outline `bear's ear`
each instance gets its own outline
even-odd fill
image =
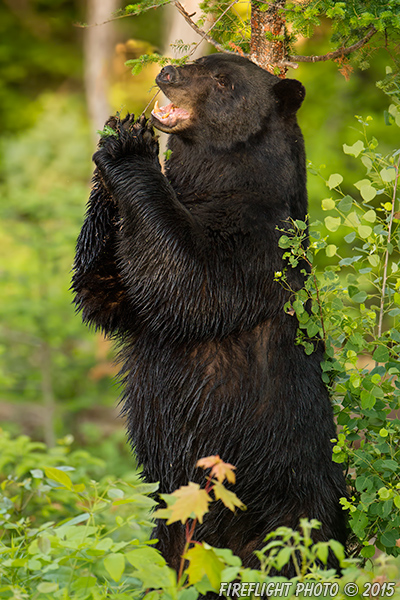
[[[283,79],[273,86],[273,91],[275,95],[278,106],[278,112],[284,116],[289,116],[295,113],[300,107],[305,96],[305,88],[298,80],[292,79]]]

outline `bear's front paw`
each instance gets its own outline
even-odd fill
[[[102,136],[99,142],[98,151],[93,155],[93,159],[100,171],[104,171],[111,163],[119,162],[125,158],[131,158],[135,156],[148,158],[158,161],[158,139],[154,134],[154,130],[149,124],[149,120],[143,115],[135,121],[134,114],[128,114],[124,119],[120,119],[119,115],[109,118],[105,125]]]

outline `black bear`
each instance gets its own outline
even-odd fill
[[[190,481],[203,481],[204,473],[195,467],[199,458],[217,454],[237,467],[235,492],[248,509],[234,514],[217,502],[194,536],[218,547],[230,547],[248,567],[259,564],[253,552],[262,547],[266,534],[281,525],[297,528],[302,517],[315,518],[323,523],[314,539],[345,541],[345,519],[338,499],[346,494],[343,472],[332,460],[332,445],[335,429],[329,397],[321,378],[322,341],[309,357],[296,342],[298,321],[283,309],[291,294],[273,278],[275,273],[286,268],[277,242],[289,218],[305,220],[307,209],[305,150],[296,115],[306,93],[298,80],[282,80],[238,55],[214,54],[182,67],[166,66],[155,79],[172,104],[153,110],[151,121],[156,128],[169,133],[169,155],[163,175],[158,158],[158,146],[151,127],[144,117],[135,122],[132,116],[108,121],[118,134],[103,140],[94,156],[96,168],[86,219],[78,240],[73,281],[76,304],[84,319],[120,341],[124,358],[124,404],[129,436],[147,480],[160,481],[160,491],[167,494]],[[160,521],[155,532],[162,554],[177,569],[184,546],[184,528],[179,524],[168,528]],[[286,271],[291,289],[298,289],[304,284],[301,268]],[[293,576],[293,564],[282,572]]]

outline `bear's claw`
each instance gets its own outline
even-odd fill
[[[154,133],[154,129],[150,126],[149,121],[143,114],[136,120],[134,114],[129,113],[122,120],[118,114],[109,118],[106,123],[106,127],[113,129],[116,135],[109,135],[100,139],[97,152],[93,155],[93,159],[97,166],[101,167],[101,163],[120,159],[129,156],[140,156],[155,159],[158,155],[158,138]]]

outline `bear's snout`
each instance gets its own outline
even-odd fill
[[[156,78],[156,80],[157,84],[162,83],[173,83],[177,81],[178,77],[178,73],[177,69],[173,66],[172,65],[168,65],[162,69]]]

